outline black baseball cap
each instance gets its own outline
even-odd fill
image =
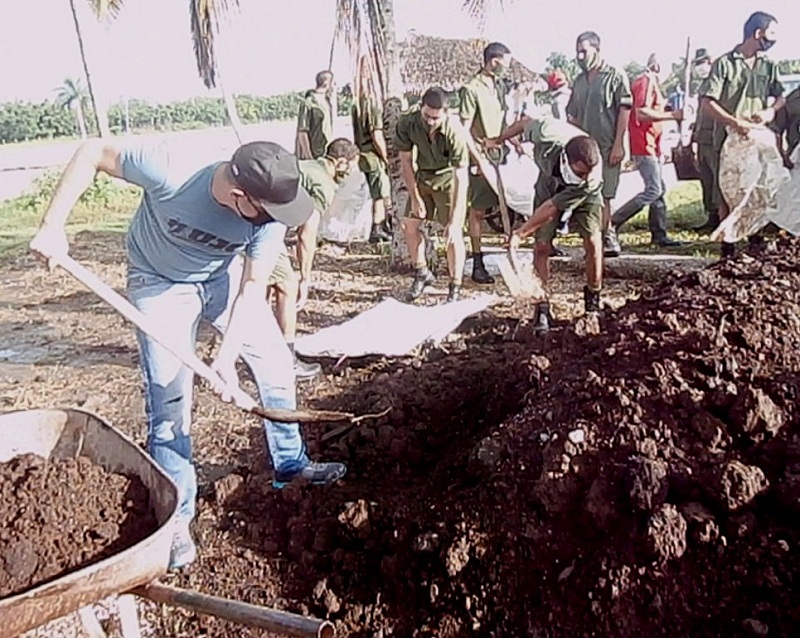
[[[236,150],[231,160],[231,168],[234,179],[246,194],[259,203],[273,219],[290,227],[300,226],[310,218],[314,209],[313,201],[301,185],[298,161],[295,156],[278,144],[264,141],[257,141],[243,145]]]

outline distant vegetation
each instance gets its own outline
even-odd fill
[[[228,125],[228,119],[222,98],[196,98],[164,104],[154,104],[141,100],[133,99],[126,103],[118,103],[108,109],[109,124],[112,132],[174,131]],[[0,143],[10,143],[41,139],[50,139],[62,137],[76,137],[80,134],[78,120],[63,100],[48,100],[40,103],[22,102],[0,103]],[[302,93],[289,93],[270,97],[247,95],[236,95],[237,110],[242,121],[247,124],[277,120],[287,120],[296,117],[302,97]],[[339,97],[339,115],[349,114],[350,103],[349,88],[345,87]],[[96,134],[93,123],[87,123],[90,134]]]

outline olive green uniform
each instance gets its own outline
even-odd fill
[[[539,174],[534,190],[534,210],[549,200],[553,203],[559,212],[572,211],[570,221],[583,238],[598,237],[602,234],[602,182],[596,176],[600,171],[579,184],[566,184],[562,177],[560,169],[561,155],[566,145],[571,139],[586,134],[582,130],[561,120],[550,118],[530,120],[525,132],[525,137],[534,143],[534,159],[539,169]],[[555,219],[536,230],[535,239],[540,242],[549,242],[555,237],[560,221]]]
[[[775,119],[771,126],[774,131],[780,135],[786,134],[787,150],[789,157],[800,143],[800,88],[796,88],[787,96],[785,106],[776,113]]]
[[[692,139],[697,145],[697,157],[702,191],[703,201],[705,211],[713,216],[718,213],[721,202],[721,196],[717,182],[719,155],[714,148],[714,120],[700,109],[695,122]],[[705,80],[699,90],[701,96],[705,86]]]
[[[391,193],[389,177],[386,165],[378,153],[373,137],[373,132],[383,130],[383,116],[380,107],[375,100],[362,97],[352,108],[352,122],[354,137],[354,142],[360,151],[359,168],[365,176],[369,189],[371,199],[375,201],[389,198]]]
[[[504,127],[507,106],[506,101],[507,90],[504,82],[495,76],[480,71],[459,90],[460,106],[459,115],[462,121],[472,121],[470,132],[476,141],[499,137]],[[497,206],[499,202],[497,195],[473,162],[470,172],[469,197],[471,207],[478,210],[485,210]]]
[[[598,143],[603,160],[603,197],[609,200],[615,197],[618,189],[621,165],[611,166],[609,160],[616,139],[617,123],[622,108],[632,108],[632,96],[627,75],[605,63],[597,71],[596,77],[590,81],[588,72],[584,72],[575,79],[570,100],[567,106],[567,113],[581,129],[591,136]]]
[[[313,200],[315,209],[323,214],[328,210],[334,198],[337,186],[334,180],[330,175],[326,160],[322,159],[300,160],[298,163],[300,171],[301,185]],[[268,280],[268,285],[272,286],[281,282],[298,278],[285,249],[281,254]]]
[[[311,90],[306,93],[300,106],[297,122],[297,132],[307,132],[313,158],[319,158],[325,155],[327,148],[333,137],[332,124],[332,106],[327,97],[317,91]]]
[[[298,162],[302,186],[311,197],[317,210],[322,214],[326,213],[334,198],[338,186],[330,173],[329,164],[325,159],[315,159],[313,160],[302,160]]]
[[[449,221],[455,190],[454,170],[467,167],[469,163],[469,154],[466,141],[461,133],[447,120],[431,135],[428,127],[422,119],[419,106],[401,116],[397,125],[395,137],[395,144],[399,152],[411,152],[416,149],[416,184],[425,206],[427,215],[431,216],[444,226]],[[409,215],[411,208],[410,197],[404,214]]]
[[[743,55],[734,50],[717,59],[712,66],[711,73],[700,88],[700,96],[712,99],[733,116],[743,119],[750,119],[754,114],[767,108],[768,97],[780,97],[783,93],[783,87],[779,79],[777,64],[761,53],[757,54],[755,62],[752,68],[748,66]],[[723,200],[719,185],[719,163],[722,146],[727,136],[726,126],[714,120],[711,126],[711,147],[701,146],[698,139],[698,153],[708,154],[708,163],[713,165],[714,177],[713,201],[719,206]]]

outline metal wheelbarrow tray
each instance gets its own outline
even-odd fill
[[[135,443],[97,416],[80,410],[43,409],[0,414],[0,462],[6,462],[22,454],[31,453],[47,458],[72,458],[81,454],[108,471],[139,478],[147,489],[151,506],[159,526],[155,532],[138,543],[114,555],[18,594],[0,599],[0,638],[11,638],[113,594],[128,591],[156,580],[167,571],[173,534],[173,524],[178,504],[177,490],[169,478]]]

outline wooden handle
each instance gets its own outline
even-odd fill
[[[126,319],[157,342],[196,374],[213,384],[217,378],[217,374],[192,351],[176,345],[174,341],[164,334],[160,326],[102,280],[94,273],[70,257],[66,256],[58,259],[57,264],[116,310]],[[239,408],[275,422],[331,422],[352,420],[355,415],[339,412],[318,412],[307,410],[292,410],[264,408],[240,388],[233,398],[234,402]]]
[[[336,629],[330,622],[272,609],[208,595],[165,585],[158,582],[154,582],[136,589],[132,593],[159,603],[169,604],[193,611],[253,627],[262,628],[276,633],[299,638],[334,638]]]

